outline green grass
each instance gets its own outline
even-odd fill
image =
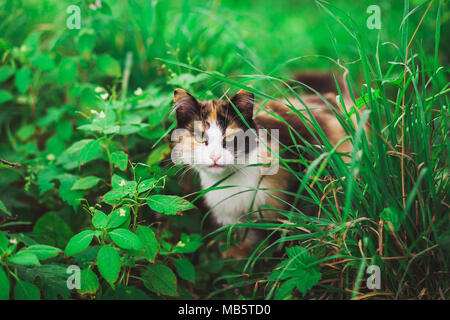
[[[121,268],[116,285],[134,287],[133,296],[194,298],[289,299],[444,299],[448,298],[449,205],[448,200],[448,42],[448,5],[441,1],[381,1],[382,30],[368,30],[366,25],[368,1],[318,1],[244,2],[232,1],[160,1],[103,2],[102,9],[90,10],[87,2],[78,2],[82,9],[82,30],[68,30],[65,25],[67,2],[26,0],[0,3],[0,56],[3,65],[12,69],[12,74],[0,82],[0,150],[0,159],[22,163],[23,168],[0,167],[0,201],[16,218],[0,217],[0,230],[19,241],[19,249],[39,242],[64,250],[70,237],[90,227],[94,207],[107,213],[121,206],[130,210],[129,230],[145,225],[154,232],[159,249],[154,267],[102,235],[80,256],[72,258],[59,255],[41,264],[55,269],[76,262],[101,276],[95,297],[124,294],[110,289],[108,275],[98,271],[94,257],[98,246],[112,245],[120,248]],[[299,154],[299,161],[307,170],[293,172],[299,183],[289,210],[280,212],[281,220],[253,222],[211,230],[205,226],[205,212],[196,209],[174,217],[152,205],[151,196],[162,194],[185,196],[179,173],[168,162],[169,134],[174,122],[171,101],[173,87],[183,87],[201,98],[220,97],[243,88],[254,93],[260,102],[285,96],[301,100],[301,94],[312,91],[291,79],[295,72],[307,70],[331,70],[339,77],[348,68],[347,82],[357,95],[353,101],[360,109],[357,128],[351,122],[351,106],[337,116],[355,147],[347,164],[327,140],[320,146],[308,143]],[[251,227],[267,230],[270,235],[245,260],[226,256],[228,248],[234,245],[236,228]],[[118,203],[105,203],[99,198],[114,188],[114,173],[132,183],[154,178],[157,183],[152,189],[127,195]],[[41,298],[52,297],[44,285],[31,276],[28,267],[9,263],[7,254],[0,261],[12,285],[21,279],[39,287]],[[117,125],[124,131],[80,130],[80,126],[93,124],[91,109],[107,113],[107,130]],[[381,271],[381,290],[366,288],[366,267],[377,264]],[[147,277],[154,272],[178,279],[174,288],[160,287]],[[75,192],[70,186],[86,176],[98,176],[97,184]],[[96,139],[90,150],[69,152],[82,139]],[[124,170],[115,165],[119,150],[126,153],[130,162]],[[179,241],[202,245],[189,251],[177,251]],[[108,102],[102,102],[95,88],[101,86],[109,92]],[[193,275],[183,259],[194,266],[196,280],[191,286],[186,279]],[[311,125],[320,138],[325,135],[314,120]],[[191,190],[188,199],[194,201],[202,195]],[[65,293],[64,298],[81,298],[77,293]],[[132,93],[140,86],[144,92],[140,97]],[[132,56],[132,64],[126,67],[126,55]],[[313,155],[313,162],[305,159],[304,152]],[[136,261],[135,267],[125,264],[126,259]]]

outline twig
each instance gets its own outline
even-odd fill
[[[0,159],[0,161],[1,163],[6,165],[9,166],[18,168],[22,167],[22,165],[18,163],[10,162],[6,160],[2,159]]]

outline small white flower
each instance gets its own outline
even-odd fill
[[[105,92],[106,93],[104,93],[100,95],[103,100],[106,100],[109,96],[109,94]]]
[[[97,8],[102,8],[102,5],[101,0],[96,0],[95,5],[96,3]]]
[[[140,87],[139,88],[135,90],[134,94],[138,96],[142,95],[143,91]]]
[[[178,247],[184,247],[187,245],[180,240],[177,244]]]
[[[50,161],[54,161],[55,159],[55,155],[53,154],[48,154],[46,157],[46,159]]]
[[[103,92],[105,90],[101,87],[99,86],[97,87],[93,90],[97,93]]]
[[[9,241],[9,243],[14,245],[18,243],[16,238],[11,238]]]
[[[125,209],[121,208],[119,211],[119,215],[121,216],[125,216],[126,212]]]
[[[90,9],[95,11],[97,8],[95,5],[96,4],[91,3],[90,5],[89,3],[89,7]]]
[[[118,185],[121,186],[125,186],[126,182],[125,184],[125,180],[121,180],[120,184]]]
[[[91,108],[90,112],[95,115],[99,113],[95,110],[93,109],[92,109]]]
[[[102,111],[101,111],[98,116],[100,117],[98,118],[105,118],[106,116],[104,112]]]

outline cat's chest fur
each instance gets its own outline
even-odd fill
[[[218,223],[224,225],[234,224],[240,219],[245,218],[251,207],[251,211],[255,211],[260,206],[265,203],[267,196],[263,190],[255,190],[261,187],[259,169],[255,167],[248,167],[234,174],[216,186],[217,190],[208,191],[204,196],[206,203],[212,210],[212,214]],[[205,189],[215,185],[220,179],[203,172],[200,175],[202,188]]]

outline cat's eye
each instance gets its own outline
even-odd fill
[[[195,141],[199,143],[203,143],[207,144],[207,140],[205,135],[201,134],[196,134],[195,136],[194,134]]]

